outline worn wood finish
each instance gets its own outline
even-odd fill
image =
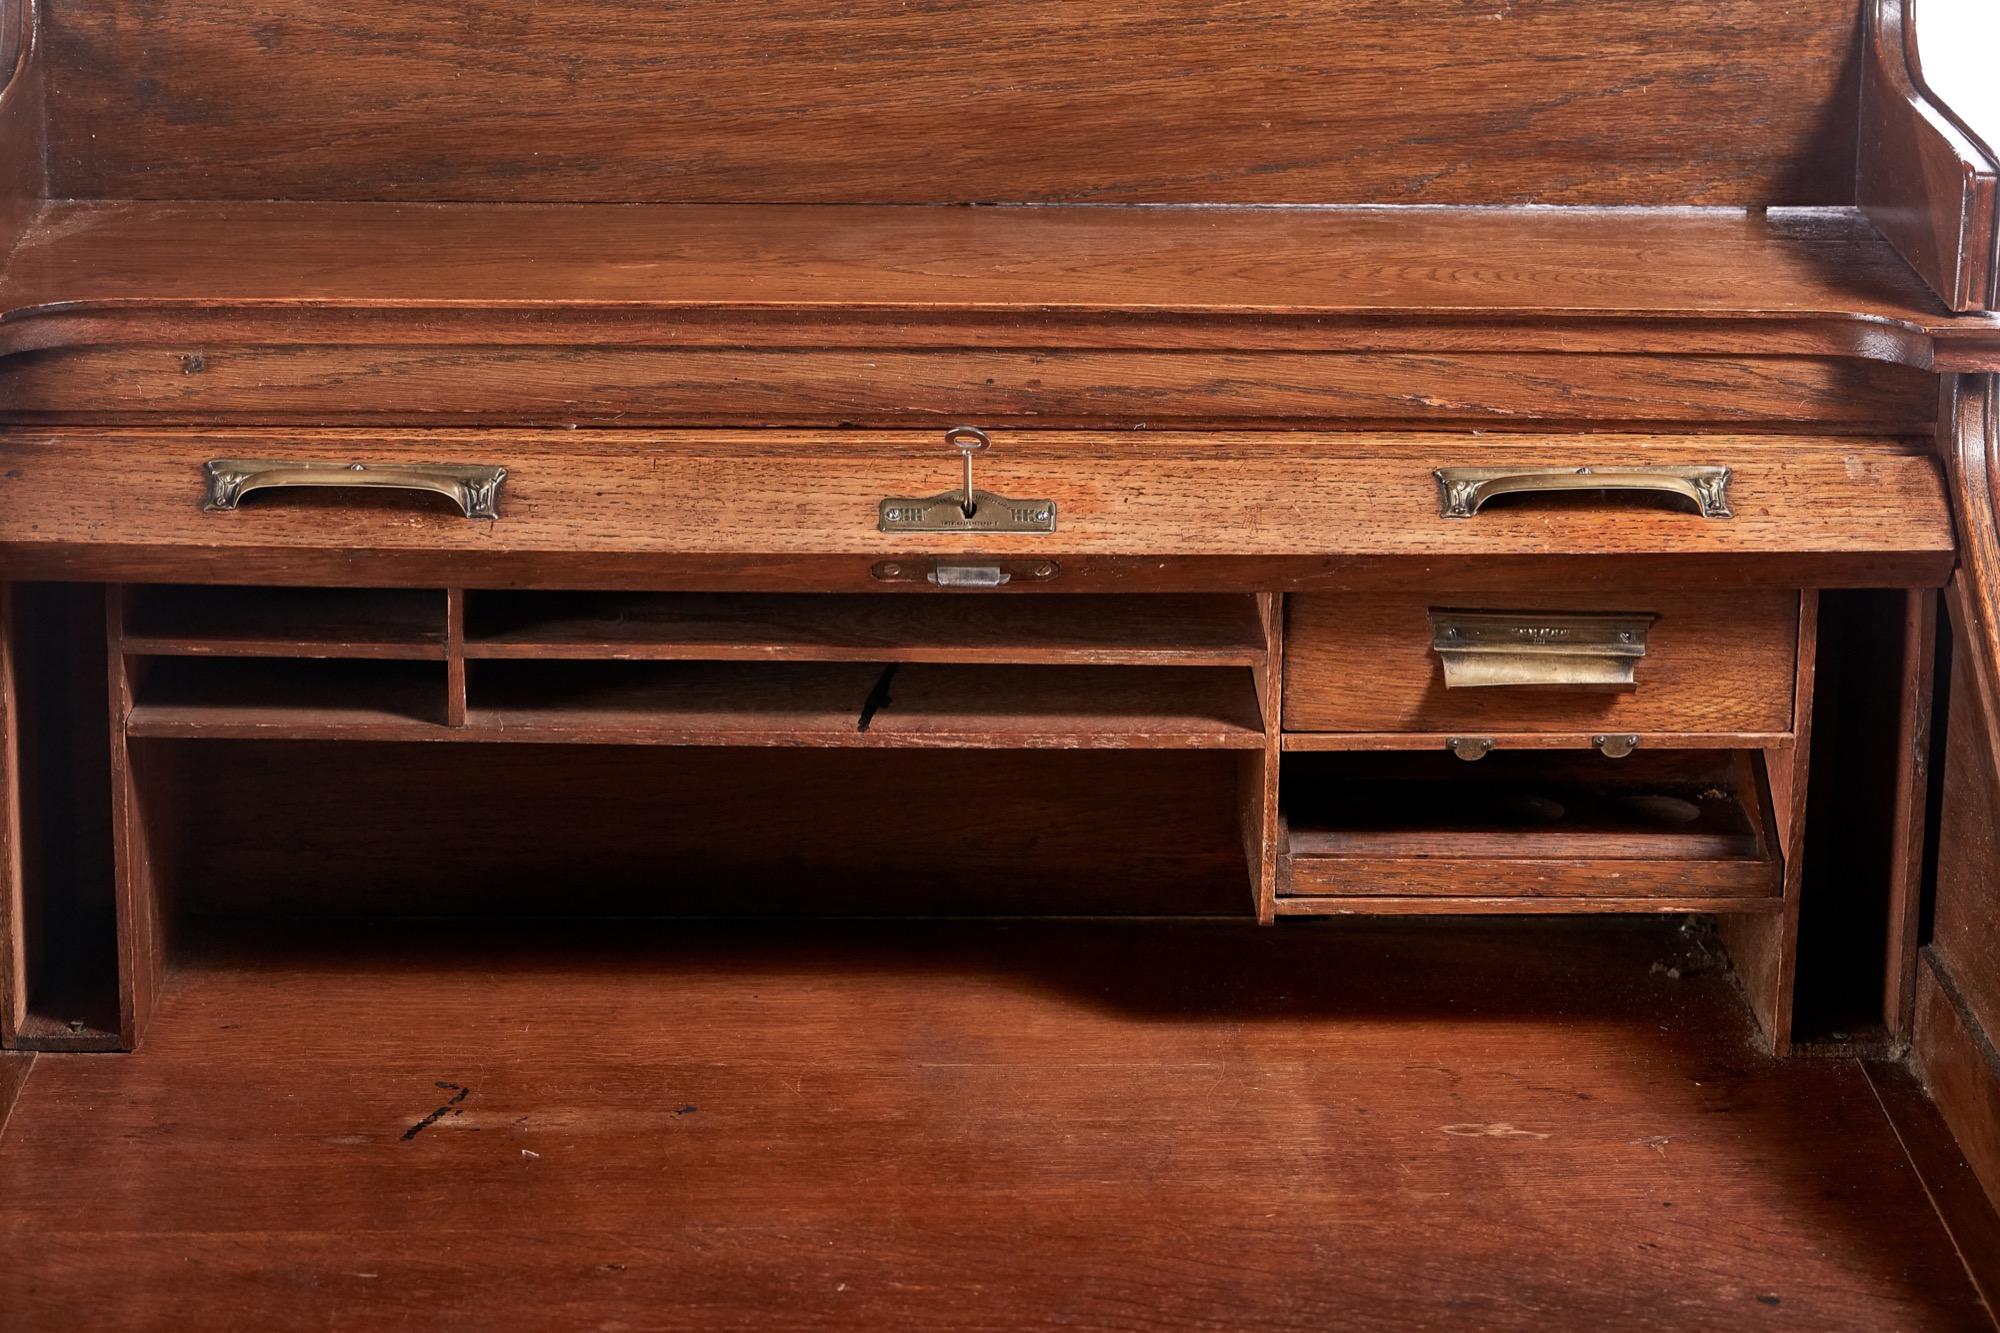
[[[1296,595],[1290,598],[1284,723],[1290,731],[1461,733],[1528,732],[1711,732],[1726,738],[1787,736],[1791,733],[1799,609],[1796,592],[1763,591],[1724,598],[1669,589],[1620,597],[1570,597],[1552,587],[1543,595],[1526,590],[1512,598],[1459,597],[1446,588],[1425,597]],[[1432,648],[1431,607],[1543,612],[1606,611],[1655,613],[1631,693],[1498,687],[1446,690],[1440,660]]]
[[[1867,34],[1861,89],[1861,125],[1856,194],[1864,214],[1954,311],[1990,310],[2000,306],[2000,159],[1979,132],[1936,96],[1923,75],[1915,27],[1929,6],[1917,0],[1867,0]]]
[[[1443,1327],[1681,1329],[1779,1320],[1828,1329],[1991,1327],[1863,1073],[1853,1062],[1770,1062],[1753,1049],[1736,1000],[1718,972],[1667,974],[1687,953],[1668,923],[1438,927],[1078,924],[903,927],[869,924],[655,930],[329,931],[294,945],[264,928],[171,976],[150,1047],[127,1059],[43,1061],[0,1147],[0,1245],[10,1257],[9,1325],[26,1333],[89,1322],[214,1327],[253,1309],[262,1328],[409,1326],[449,1307],[468,1326],[645,1320],[666,1328],[871,1327]]]
[[[2000,1309],[2000,1215],[1986,1196],[1946,1122],[1907,1063],[1871,1060],[1862,1064],[1913,1168],[1917,1171],[1966,1268],[1990,1310]]]
[[[2000,1206],[2000,1061],[1981,1016],[1973,1010],[1970,994],[1958,983],[1962,980],[1990,984],[1990,977],[1934,949],[1926,949],[1920,959],[1915,992],[1916,1010],[1914,1064],[1967,1163],[1992,1202]]]
[[[38,40],[37,7],[31,0],[14,0],[0,9],[0,71],[6,78],[0,86],[0,255],[10,251],[26,231],[49,194],[47,180],[44,43]]]
[[[136,741],[148,763],[175,762],[174,782],[150,813],[155,828],[185,830],[202,851],[184,861],[171,887],[185,916],[587,917],[1198,914],[1245,919],[1245,862],[1234,804],[1237,756],[1217,751],[854,749],[676,749],[641,746],[294,744]],[[252,832],[200,839],[219,808],[255,816]]]
[[[4,1135],[10,1116],[30,1073],[35,1057],[34,1052],[0,1051],[0,1137]]]
[[[595,0],[499,18],[468,0],[442,0],[415,12],[372,0],[332,13],[300,0],[269,2],[252,17],[222,0],[185,0],[167,25],[141,0],[49,0],[54,191],[77,197],[976,202],[988,201],[1797,204],[1846,202],[1852,164],[1855,15],[1846,0],[1811,0],[1749,15],[1722,0],[1568,0],[1500,12],[1439,0],[1313,6],[1108,3],[939,4],[916,11],[882,0],[821,12],[760,0],[719,7]]]
[[[1653,429],[1783,429],[1929,436],[1936,422],[1935,375],[1879,361],[1773,355],[1739,356],[1254,350],[1250,351],[987,347],[815,347],[803,327],[791,335],[798,346],[375,345],[260,344],[197,328],[153,343],[61,348],[0,358],[0,423],[319,424],[337,421],[432,425],[800,426],[988,423],[1087,427],[1109,421],[1384,427],[1457,423],[1516,430],[1643,425]],[[703,340],[701,332],[680,329],[659,336]],[[378,323],[351,336],[393,336]]]
[[[1953,542],[1935,462],[1893,441],[1775,441],[1763,436],[1545,436],[1530,441],[1439,435],[1025,432],[1001,436],[980,464],[980,485],[1000,493],[1057,500],[1058,532],[1026,535],[880,534],[875,519],[883,496],[935,494],[957,483],[954,455],[928,432],[474,433],[289,432],[283,434],[15,433],[0,439],[0,554],[21,574],[240,582],[883,590],[869,570],[881,559],[970,554],[1057,560],[1061,588],[1151,590],[1361,584],[1395,578],[1429,587],[1532,583],[1575,587],[1606,578],[1730,586],[1942,581]],[[1722,462],[1735,468],[1727,522],[1658,507],[1499,505],[1471,520],[1442,519],[1434,468],[1455,464],[1610,465]],[[233,513],[203,513],[201,463],[248,449],[277,460],[481,462],[509,468],[498,522],[467,521],[441,504],[331,492],[257,497]]]
[[[472,592],[464,650],[472,658],[719,660],[791,660],[1019,664],[1263,666],[1272,658],[1258,598],[1250,595],[1205,597],[1054,595],[1025,598],[805,595],[757,596]]]
[[[2000,369],[2000,319],[1953,319],[1870,225],[1852,210],[1761,212],[1539,210],[643,207],[80,202],[45,208],[0,278],[0,352],[100,344],[152,344],[198,358],[204,344],[470,344],[1101,348],[1852,356],[1931,369]],[[534,237],[535,263],[521,263],[521,237]]]

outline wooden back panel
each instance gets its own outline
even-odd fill
[[[503,201],[998,201],[1767,204],[1851,203],[1858,15],[1852,0],[1319,0],[1311,5],[1259,0],[867,0],[828,6],[789,0],[571,0],[542,6],[456,0],[44,0],[56,197],[376,199]]]

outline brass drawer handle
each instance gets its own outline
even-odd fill
[[[235,510],[244,497],[257,490],[308,487],[339,487],[414,490],[444,495],[458,505],[466,518],[498,519],[498,492],[507,475],[505,467],[478,465],[411,465],[233,459],[215,459],[204,464],[207,495],[204,508],[213,511]]]
[[[1445,518],[1471,518],[1493,497],[1518,493],[1617,490],[1645,491],[1680,496],[1692,501],[1703,518],[1724,519],[1732,516],[1726,497],[1732,470],[1724,466],[1698,465],[1651,468],[1511,468],[1457,467],[1437,469],[1434,474],[1442,492],[1442,513]]]
[[[1433,608],[1429,613],[1432,629],[1432,647],[1442,661],[1446,688],[1520,687],[1625,692],[1636,690],[1635,669],[1646,650],[1647,632],[1656,617],[1650,613],[1563,613],[1471,611]]]

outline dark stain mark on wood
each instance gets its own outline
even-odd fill
[[[857,732],[867,732],[876,713],[890,702],[890,685],[899,667],[894,663],[887,665],[864,701],[857,722]]]
[[[453,1095],[443,1104],[434,1109],[400,1136],[404,1142],[411,1141],[424,1130],[449,1115],[455,1116],[461,1113],[459,1106],[469,1095],[471,1089],[445,1081],[437,1081],[435,1086],[442,1090],[451,1091]]]

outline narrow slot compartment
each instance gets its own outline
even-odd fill
[[[465,737],[654,744],[1021,748],[1256,748],[1264,741],[1249,669],[984,666],[823,662],[484,661],[470,664]]]
[[[715,663],[680,661],[505,661],[468,662],[466,733],[503,739],[560,741],[582,739],[603,743],[706,745],[838,745],[858,743],[857,720],[882,668],[866,663]]]
[[[0,918],[11,918],[7,934],[11,1041],[22,1048],[43,1050],[103,1050],[120,1045],[119,950],[113,867],[107,656],[103,591],[96,585],[15,584],[4,591],[7,671],[1,671],[0,737],[7,744],[0,807],[7,824],[0,842],[13,850],[0,868],[0,879],[12,877]]]
[[[595,658],[1111,665],[1261,665],[1266,659],[1265,635],[1254,597],[1246,595],[1097,595],[1038,592],[1014,596],[961,596],[915,593],[853,594],[701,594],[474,591],[467,594],[466,654],[475,658]]]
[[[247,737],[296,738],[327,736],[421,737],[445,731],[446,664],[382,660],[162,657],[135,659],[133,701],[126,731],[133,736]]]
[[[1340,898],[1364,903],[1432,899],[1461,911],[1465,899],[1491,901],[1497,910],[1561,910],[1722,910],[1774,908],[1782,891],[1781,866],[1772,841],[1768,789],[1754,751],[1641,752],[1620,760],[1555,751],[1500,752],[1471,765],[1444,753],[1320,753],[1287,755],[1282,789],[1288,832],[1287,894],[1295,899]]]
[[[131,655],[159,655],[443,660],[446,654],[446,593],[441,590],[146,585],[127,589],[123,647]]]

